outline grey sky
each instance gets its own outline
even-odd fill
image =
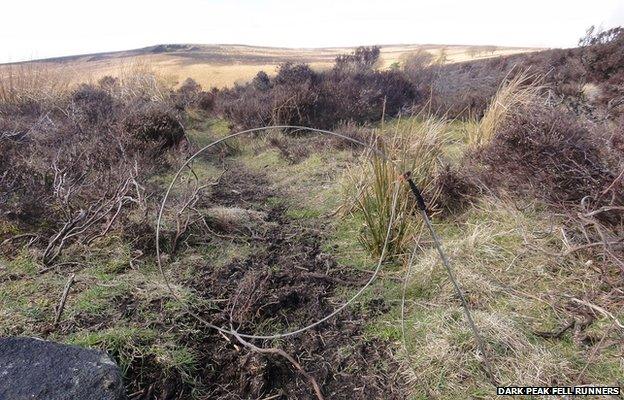
[[[606,28],[624,24],[624,0],[530,0],[516,1],[494,0],[437,0],[419,1],[375,0],[317,0],[313,1],[241,0],[186,0],[168,1],[122,0],[94,1],[58,0],[52,1],[8,0],[2,6],[3,22],[0,26],[0,62],[16,61],[56,56],[128,49],[163,43],[221,43],[292,47],[313,47],[405,43],[463,44],[487,44],[517,46],[560,47],[574,46],[587,27],[593,24]]]

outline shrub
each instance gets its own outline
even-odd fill
[[[252,81],[252,85],[256,90],[263,91],[267,91],[271,86],[271,82],[269,76],[263,71],[259,71]]]
[[[218,110],[232,121],[245,128],[249,128],[273,124],[305,125],[320,128],[331,128],[342,122],[356,121],[361,123],[379,121],[385,113],[388,117],[394,116],[418,100],[419,95],[413,84],[399,71],[374,71],[371,66],[377,54],[375,50],[359,50],[353,54],[340,58],[333,70],[322,72],[316,72],[307,65],[287,63],[280,66],[277,75],[270,79],[266,73],[261,72],[248,84],[220,91],[217,95]]]
[[[425,91],[430,88],[430,84],[433,80],[438,69],[433,67],[434,59],[432,54],[424,50],[420,49],[403,57],[403,70],[408,79],[418,88]]]
[[[581,59],[589,73],[589,78],[594,81],[611,81],[611,83],[624,83],[624,28],[619,27],[595,34],[588,32],[588,36],[582,40],[583,47],[581,47]]]
[[[119,79],[115,77],[109,76],[108,75],[103,77],[98,81],[98,86],[99,86],[103,89],[109,91],[115,90],[119,85]]]
[[[419,66],[417,61],[409,72],[406,65],[405,72],[420,92],[429,94],[430,107],[436,114],[457,118],[480,118],[487,108],[491,98],[505,79],[512,79],[521,70],[543,78],[550,91],[552,100],[562,103],[575,112],[594,116],[601,114],[609,118],[615,118],[624,111],[624,98],[622,94],[624,82],[624,34],[622,28],[616,28],[596,35],[592,32],[582,42],[583,47],[572,49],[557,49],[444,65],[437,64]],[[588,81],[596,85],[600,95],[590,99],[584,98],[583,89]]]
[[[479,192],[478,186],[470,175],[470,171],[468,168],[452,167],[446,164],[439,172],[435,178],[434,183],[435,190],[438,194],[435,202],[436,208],[445,214],[451,214],[462,211],[469,205],[471,201]]]
[[[175,93],[175,103],[177,107],[181,110],[185,109],[192,105],[194,105],[198,102],[200,93],[202,92],[202,88],[196,81],[191,78],[187,78],[180,86]]]
[[[351,54],[340,55],[336,57],[335,62],[334,70],[338,72],[347,73],[358,73],[369,72],[379,65],[380,47],[376,46],[372,46],[370,47],[359,47]]]
[[[574,115],[554,108],[531,108],[510,117],[493,138],[490,143],[477,152],[477,157],[485,167],[482,175],[491,187],[504,188],[515,193],[528,194],[555,204],[566,203],[578,204],[582,198],[589,195],[598,196],[616,178],[606,162],[605,145],[600,136],[593,134],[587,125],[579,121]]]
[[[20,230],[35,234],[33,245],[39,247],[40,260],[46,264],[53,263],[69,244],[79,242],[87,245],[112,230],[121,230],[128,221],[128,208],[141,207],[143,212],[137,214],[147,217],[146,178],[152,175],[170,157],[154,157],[154,150],[163,151],[179,142],[185,134],[179,120],[180,116],[171,109],[169,96],[165,102],[154,102],[129,93],[128,88],[114,79],[108,79],[97,85],[83,85],[54,99],[34,100],[28,103],[0,102],[0,171],[0,224],[6,223]]]
[[[196,103],[198,108],[204,111],[211,111],[214,109],[215,105],[215,97],[214,93],[210,92],[203,91],[198,94],[198,98]]]
[[[309,125],[314,126],[314,118],[317,107],[318,89],[319,75],[312,70],[307,64],[295,64],[287,63],[280,66],[277,74],[272,83],[271,96],[271,101],[265,109],[265,120],[264,125],[272,123],[276,124],[297,125]]]
[[[106,91],[95,86],[82,84],[72,95],[70,106],[75,115],[79,121],[92,125],[100,124],[112,121],[115,116],[115,102],[111,95]]]
[[[624,115],[622,115],[614,126],[611,131],[610,139],[610,143],[611,147],[615,153],[619,156],[622,161],[624,161]]]
[[[178,116],[166,106],[150,104],[137,110],[126,119],[124,123],[125,130],[138,139],[147,142],[159,144],[161,150],[175,146],[185,137],[185,131]]]
[[[419,95],[413,86],[400,71],[374,71],[369,73],[343,74],[331,74],[324,79],[322,87],[318,94],[318,99],[315,104],[312,122],[319,126],[329,128],[341,122],[354,121],[360,123],[375,122],[381,120],[384,115],[391,118],[397,115],[405,108],[418,101]]]

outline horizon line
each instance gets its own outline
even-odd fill
[[[80,53],[65,55],[20,60],[16,61],[0,62],[0,65],[13,65],[26,63],[43,62],[60,62],[69,59],[82,57],[121,53],[145,50],[156,48],[159,46],[215,46],[232,47],[236,46],[243,47],[265,49],[296,50],[321,50],[344,49],[354,49],[360,47],[367,47],[378,46],[383,49],[383,47],[400,46],[428,46],[451,47],[484,47],[493,46],[498,48],[515,49],[549,50],[559,47],[521,46],[512,46],[488,44],[455,44],[433,43],[397,43],[375,44],[367,44],[336,46],[302,47],[271,46],[236,43],[158,43],[141,47],[104,51]],[[153,54],[172,53],[176,50],[164,51]]]

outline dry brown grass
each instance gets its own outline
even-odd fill
[[[494,97],[492,99],[482,119],[477,123],[473,124],[474,129],[470,129],[468,138],[470,145],[477,146],[490,142],[498,129],[506,119],[515,112],[522,110],[531,105],[539,101],[540,94],[544,89],[541,78],[533,74],[523,71],[510,78],[503,81]]]
[[[457,221],[438,222],[437,228],[453,261],[458,280],[462,285],[477,325],[484,338],[497,379],[501,385],[615,385],[623,369],[618,355],[623,350],[617,327],[608,329],[613,323],[609,317],[596,313],[597,318],[589,328],[581,328],[589,310],[574,306],[566,296],[584,297],[600,291],[600,271],[588,267],[583,257],[560,253],[565,238],[561,234],[562,221],[552,216],[548,219],[538,207],[528,207],[520,210],[508,199],[485,197]],[[415,398],[494,398],[494,393],[481,367],[475,341],[462,315],[462,310],[434,249],[423,244],[423,252],[417,256],[407,287],[406,331],[406,375],[411,382]],[[571,322],[575,322],[575,328],[557,338],[540,337],[539,332],[556,332]],[[402,324],[400,320],[389,318],[379,330],[393,332]],[[593,300],[620,318],[622,313],[605,298]],[[593,353],[601,356],[587,356]]]
[[[23,104],[29,102],[43,102],[56,101],[71,90],[71,80],[70,76],[38,64],[23,64],[21,65],[10,65],[0,68],[0,102],[7,104]]]
[[[0,102],[7,104],[23,104],[27,102],[55,103],[64,99],[81,83],[94,83],[108,74],[99,73],[95,74],[82,73],[67,67],[61,67],[48,63],[27,63],[14,65],[0,65]],[[113,90],[113,94],[120,97],[135,96],[142,96],[155,101],[164,101],[169,95],[169,91],[177,82],[175,76],[166,75],[149,63],[141,60],[136,60],[131,62],[118,64],[113,75],[119,79],[119,85]]]
[[[148,98],[152,101],[164,101],[168,99],[170,94],[170,89],[175,85],[175,78],[162,73],[146,62],[138,61],[130,64],[120,66],[118,77],[120,83],[118,87],[120,91],[118,95],[122,96],[141,97]]]
[[[138,63],[150,65],[152,69],[162,75],[171,77],[180,83],[190,76],[205,88],[216,87],[230,87],[236,83],[250,80],[258,71],[262,70],[273,74],[279,64],[288,61],[309,63],[314,69],[324,69],[332,67],[336,55],[352,52],[354,48],[291,49],[227,45],[204,46],[198,45],[188,50],[165,53],[155,53],[135,51],[79,56],[61,61],[50,60],[37,63],[52,71],[69,74],[75,84],[90,81],[96,81],[106,75],[116,76],[128,65]],[[388,45],[382,47],[380,67],[385,69],[396,62],[400,63],[405,54],[422,50],[430,53],[436,58],[444,47],[446,55],[446,62],[461,62],[476,58],[485,58],[538,50],[525,48],[499,48],[494,52],[473,57],[469,55],[468,46],[411,45]],[[7,66],[0,66],[0,71]]]

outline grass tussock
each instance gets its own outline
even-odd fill
[[[169,76],[161,73],[148,63],[144,61],[138,61],[120,65],[116,77],[106,76],[100,79],[99,83],[107,88],[115,97],[123,99],[134,98],[142,98],[154,102],[165,102],[170,100],[171,94],[171,89],[175,82],[175,77]]]
[[[362,213],[365,222],[361,236],[361,241],[374,258],[381,254],[392,216],[395,192],[397,192],[395,219],[390,228],[390,237],[388,245],[388,256],[393,257],[405,252],[407,243],[416,235],[419,225],[413,215],[416,210],[416,204],[407,185],[401,182],[401,175],[407,172],[411,172],[413,179],[430,203],[434,203],[438,193],[434,185],[434,178],[441,165],[441,156],[445,140],[445,122],[432,118],[423,119],[415,117],[380,129],[377,133],[377,146],[385,154],[388,159],[373,155],[369,163],[354,171],[351,178],[352,186],[351,193],[357,193],[354,210]]]
[[[543,90],[542,79],[535,75],[525,71],[518,73],[512,77],[503,81],[496,93],[491,100],[489,105],[480,121],[474,125],[474,129],[469,131],[468,142],[473,146],[479,146],[489,142],[491,140],[507,118],[520,110],[534,105],[538,102],[540,94]]]

